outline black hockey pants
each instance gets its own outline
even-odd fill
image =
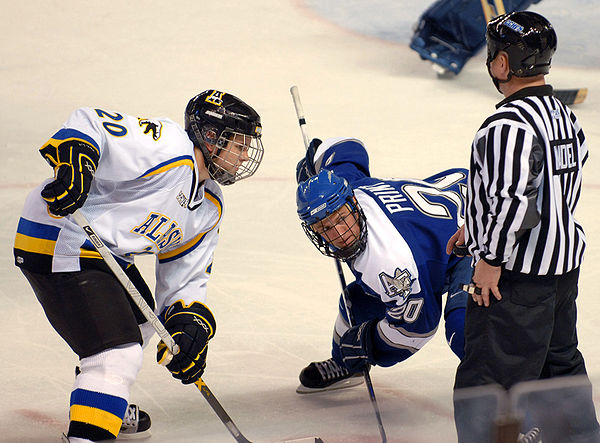
[[[498,287],[503,298],[499,301],[490,296],[490,307],[479,306],[469,297],[465,323],[465,355],[456,372],[455,391],[463,388],[493,384],[497,384],[507,389],[519,382],[565,376],[586,375],[584,359],[577,347],[576,321],[577,317],[576,300],[578,289],[579,268],[561,276],[537,276],[518,273],[503,269]],[[588,389],[576,396],[577,410],[564,413],[571,416],[578,415],[576,435],[597,433],[598,426],[591,397],[591,384]],[[471,442],[478,416],[483,414],[481,407],[473,409],[455,401],[455,418],[460,442]],[[550,436],[544,435],[543,441],[553,441]],[[485,442],[487,438],[477,437],[478,441]],[[581,441],[599,441],[595,439]]]

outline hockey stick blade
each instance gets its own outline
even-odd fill
[[[587,88],[578,88],[576,89],[560,89],[554,90],[554,96],[561,101],[564,105],[571,105],[583,103],[587,96],[588,90]]]
[[[251,443],[241,432],[227,413],[202,379],[199,379],[195,384],[203,396],[234,438],[239,443]]]
[[[252,443],[241,432],[210,390],[204,381],[201,379],[194,383],[203,396],[218,416],[234,438],[239,443]],[[308,437],[304,438],[291,440],[286,440],[283,442],[306,443],[323,443],[319,437]]]

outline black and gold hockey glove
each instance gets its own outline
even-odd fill
[[[40,153],[54,169],[55,180],[47,184],[42,191],[41,195],[47,203],[50,211],[55,215],[64,216],[72,213],[83,205],[87,197],[99,160],[99,152],[94,146],[79,140],[67,140],[56,147],[49,144],[40,149]]]
[[[205,305],[199,302],[194,302],[187,306],[180,300],[171,305],[164,314],[164,326],[179,346],[180,350],[178,354],[174,355],[170,363],[165,366],[172,373],[173,377],[180,380],[184,384],[190,384],[195,382],[200,378],[204,371],[209,340],[213,337],[216,330],[216,323],[213,315]],[[160,341],[157,348],[157,360],[160,364],[166,359],[168,350],[164,342]]]

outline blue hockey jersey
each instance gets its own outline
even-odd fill
[[[353,260],[347,263],[364,292],[376,296],[386,305],[385,316],[378,321],[374,346],[375,364],[389,366],[405,359],[423,347],[435,335],[442,313],[442,295],[447,291],[448,271],[459,258],[445,254],[447,241],[463,223],[467,169],[449,169],[423,180],[397,179],[382,179],[371,177],[367,150],[360,140],[352,138],[332,138],[324,141],[315,151],[314,162],[315,170],[328,169],[348,181],[366,217],[367,225],[367,242],[365,250]],[[339,317],[336,326],[336,335],[341,336],[347,327]]]

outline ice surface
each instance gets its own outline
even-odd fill
[[[205,381],[247,438],[264,443],[319,435],[326,442],[379,442],[377,424],[364,386],[326,394],[296,395],[299,372],[309,361],[327,359],[340,286],[332,260],[319,255],[305,237],[295,215],[294,168],[304,149],[289,91],[290,85],[298,84],[312,137],[346,135],[361,138],[369,148],[373,175],[421,178],[450,167],[467,165],[472,135],[500,98],[488,78],[481,54],[469,62],[458,78],[444,82],[402,42],[385,40],[340,26],[301,1],[205,1],[87,2],[67,1],[2,2],[3,36],[0,46],[0,138],[1,264],[2,346],[0,420],[0,442],[56,442],[68,423],[68,401],[77,359],[49,325],[28,284],[13,264],[12,247],[16,225],[26,194],[51,172],[36,150],[59,128],[71,111],[80,106],[98,106],[144,117],[167,116],[182,123],[186,100],[204,89],[217,88],[236,94],[254,106],[263,118],[265,160],[254,178],[224,189],[226,210],[209,289],[209,302],[218,322],[218,333],[211,343]],[[439,333],[426,347],[407,361],[392,368],[373,368],[372,379],[390,442],[455,442],[451,398],[456,359]],[[576,63],[557,62],[548,80],[557,88],[589,87],[587,102],[574,108],[586,131],[591,151],[578,215],[588,235],[589,245],[581,276],[579,337],[591,376],[600,377],[599,304],[597,300],[600,250],[600,165],[595,154],[600,143],[600,63],[582,68]],[[145,363],[131,396],[153,419],[152,442],[225,442],[234,441],[195,387],[181,385],[154,362],[154,342],[145,350]],[[549,19],[570,38],[576,34],[583,49],[597,55],[598,28],[585,25],[575,17],[586,7],[595,24],[600,14],[591,1],[576,1],[577,9],[559,5]],[[385,7],[360,11],[364,22],[396,18],[405,27],[402,8],[390,8],[399,3],[414,11],[413,1],[389,1]],[[139,261],[144,276],[153,283],[152,261]]]

